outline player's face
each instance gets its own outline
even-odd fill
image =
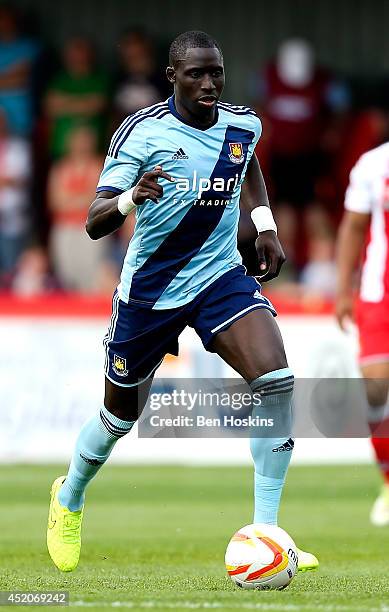
[[[214,115],[216,104],[223,90],[225,81],[223,61],[220,53],[217,48],[193,48],[188,50],[185,59],[179,62],[175,69],[168,77],[175,85],[175,94],[177,103],[185,109],[191,116],[202,118],[209,116],[213,117]]]

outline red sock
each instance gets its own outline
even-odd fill
[[[386,483],[389,484],[389,438],[384,438],[371,436],[371,440],[375,453],[377,462]]]

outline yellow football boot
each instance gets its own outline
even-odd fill
[[[298,571],[305,572],[305,571],[316,570],[319,566],[319,562],[315,555],[311,553],[300,550],[302,549],[297,549],[298,557]]]
[[[83,514],[83,507],[80,511],[73,512],[59,504],[58,497],[58,493],[61,486],[65,480],[65,476],[61,476],[55,480],[51,488],[51,499],[48,522],[47,537],[47,545],[49,553],[54,563],[61,571],[66,572],[72,571],[77,567],[79,560],[81,545],[81,529]]]

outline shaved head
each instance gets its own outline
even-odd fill
[[[176,67],[179,62],[185,60],[188,49],[195,48],[217,48],[222,57],[222,52],[220,46],[216,40],[205,32],[194,30],[196,31],[188,31],[181,34],[172,42],[169,52],[169,62],[170,66]]]

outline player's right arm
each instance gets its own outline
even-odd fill
[[[345,199],[345,212],[338,233],[336,253],[337,273],[337,286],[335,306],[335,313],[340,327],[344,330],[346,319],[353,319],[353,282],[355,272],[360,262],[364,247],[366,234],[370,222],[372,201],[371,190],[370,168],[364,155],[354,167],[350,175],[350,180]]]
[[[107,235],[118,229],[124,222],[127,215],[139,205],[150,199],[156,203],[163,194],[163,187],[158,183],[159,179],[174,180],[159,166],[154,167],[151,171],[143,172],[148,162],[147,133],[147,127],[141,116],[135,115],[127,118],[113,135],[101,175],[98,183],[96,197],[89,210],[86,225],[86,230],[89,236],[95,240]]]
[[[145,201],[149,199],[156,203],[163,195],[163,187],[157,182],[161,177],[171,181],[173,180],[171,176],[164,172],[161,166],[157,166],[151,171],[145,172],[137,183],[131,190],[129,198],[133,202],[134,207],[129,206],[125,212],[123,208],[119,209],[119,200],[124,195],[129,194],[129,191],[119,195],[109,191],[103,191],[97,192],[96,197],[89,210],[86,225],[86,230],[89,236],[94,240],[101,238],[117,230],[124,222],[127,216],[135,206],[142,205]]]

